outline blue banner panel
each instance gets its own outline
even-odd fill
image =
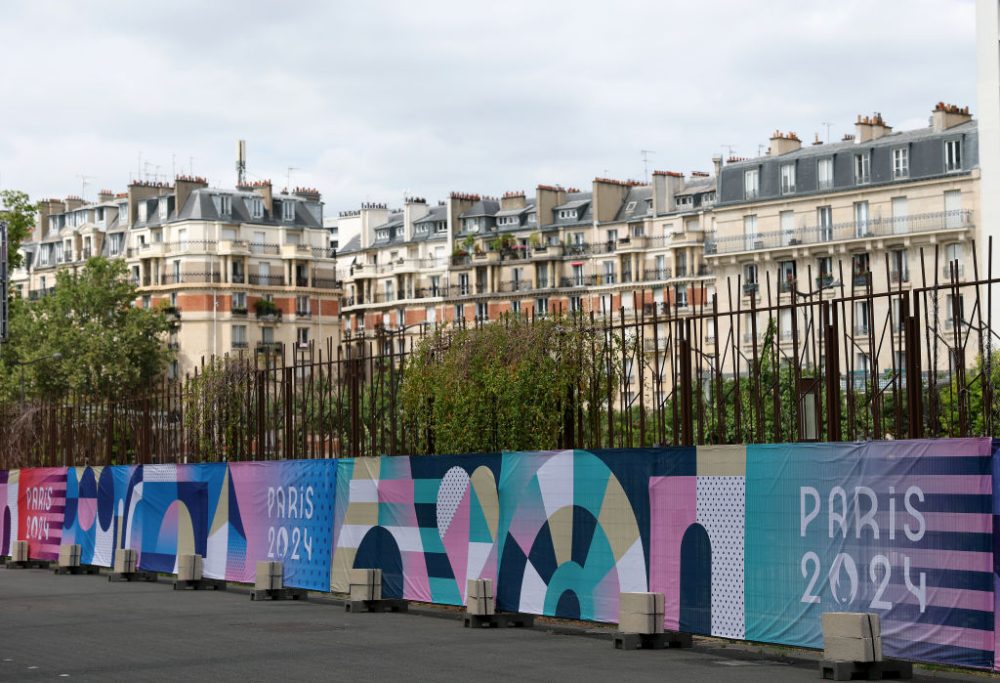
[[[886,656],[978,667],[992,667],[994,644],[993,608],[992,445],[988,438],[856,443],[757,445],[748,446],[746,522],[746,639],[822,648],[821,614],[826,611],[870,611],[880,614]]]

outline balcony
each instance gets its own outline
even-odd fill
[[[453,267],[460,268],[471,267],[471,256],[467,254],[460,253],[452,256],[451,259],[451,264]]]
[[[530,252],[528,248],[521,245],[515,245],[511,247],[502,249],[500,252],[500,261],[514,261],[527,260],[530,256]]]
[[[732,235],[705,241],[705,255],[711,255],[793,247],[797,246],[920,233],[968,229],[974,227],[972,210],[956,210],[919,214],[895,218],[877,218],[864,221],[852,221],[823,226],[816,226],[751,234]]]
[[[618,241],[617,248],[620,252],[643,250],[647,248],[647,237],[640,235],[635,235],[633,236],[624,238]]]
[[[282,352],[283,345],[279,342],[266,342],[262,341],[257,343],[256,348],[257,353],[268,354],[274,353],[276,354]]]
[[[251,274],[248,278],[248,283],[251,285],[266,286],[284,286],[284,279],[283,275],[271,275]]]
[[[531,281],[522,279],[518,280],[504,281],[500,283],[499,292],[506,293],[512,293],[528,291],[533,289]]]
[[[890,270],[890,282],[895,283],[909,283],[909,275],[908,271],[902,270]]]
[[[218,251],[219,255],[237,255],[242,256],[250,254],[250,246],[249,242],[240,240],[221,240],[218,245]]]
[[[605,254],[614,253],[617,251],[618,243],[617,241],[608,241],[591,245],[591,253],[596,254]]]
[[[448,287],[440,287],[417,288],[413,293],[413,298],[418,299],[444,297],[448,296]]]
[[[232,343],[232,348],[240,350],[248,348],[248,341],[238,341],[234,340]]]
[[[531,258],[534,260],[555,259],[563,257],[563,245],[559,244],[553,244],[551,245],[540,245],[532,247],[531,252]]]
[[[757,294],[759,290],[759,284],[755,282],[750,283],[745,283],[742,285],[742,289],[744,296],[753,296]]]
[[[313,289],[324,289],[337,290],[342,289],[342,281],[330,278],[319,278],[313,277]]]
[[[307,309],[301,309],[297,308],[294,315],[298,318],[311,318],[311,310]]]
[[[263,322],[277,322],[281,320],[282,316],[282,312],[275,303],[266,299],[259,299],[255,305],[255,311],[258,321]]]
[[[278,255],[280,247],[276,244],[251,242],[249,245],[249,253],[256,255]]]
[[[564,256],[572,257],[573,256],[583,256],[591,253],[591,245],[587,243],[569,243],[564,246]]]
[[[188,284],[196,284],[221,283],[221,274],[217,272],[212,273],[206,272],[182,272],[180,273],[168,273],[160,276],[159,285],[165,285]]]
[[[286,244],[280,246],[280,250],[282,258],[295,259],[312,258],[312,247],[306,244]]]
[[[865,288],[871,284],[871,271],[856,271],[852,277],[852,285],[855,287]]]
[[[829,273],[823,274],[815,278],[815,284],[817,289],[823,289],[828,288],[832,286],[834,282],[834,276]]]
[[[670,279],[672,276],[672,272],[670,268],[664,268],[646,269],[643,273],[645,281],[660,281]]]
[[[232,306],[230,311],[232,316],[237,317],[246,317],[248,314],[248,310],[245,305],[243,306]]]

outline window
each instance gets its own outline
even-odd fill
[[[945,325],[948,329],[952,329],[955,325],[956,319],[960,326],[964,321],[964,299],[963,295],[948,294],[946,297],[946,305],[941,314],[945,319]]]
[[[573,264],[572,267],[572,286],[583,286],[584,282],[583,264]]]
[[[866,376],[870,370],[869,358],[867,354],[863,352],[857,352],[856,357],[855,372],[857,375]]]
[[[582,300],[582,296],[570,296],[570,309],[571,313],[579,314],[583,312]]]
[[[168,197],[161,197],[158,201],[158,215],[160,220],[163,221],[168,218]]]
[[[687,288],[681,288],[675,289],[676,303],[677,307],[687,307],[688,303]]]
[[[464,306],[460,304],[456,304],[454,308],[454,318],[456,322],[463,321],[464,319]]]
[[[142,223],[146,222],[147,218],[148,205],[146,201],[140,201],[138,204],[138,222]]]
[[[945,228],[958,228],[962,226],[963,218],[961,207],[961,192],[957,190],[953,190],[944,192]]]
[[[785,246],[798,243],[799,240],[795,239],[794,218],[794,211],[781,211],[779,214],[779,221],[782,237],[782,244]]]
[[[817,181],[818,189],[823,190],[832,188],[834,184],[834,177],[833,173],[834,167],[832,158],[818,159],[817,166]]]
[[[893,179],[899,179],[907,178],[909,175],[909,169],[908,148],[903,147],[894,149],[892,153],[893,165]]]
[[[309,295],[296,295],[296,315],[302,316],[306,316],[310,315],[311,309],[311,301]]]
[[[297,344],[301,347],[308,346],[309,340],[309,328],[305,327],[298,327],[296,337]]]
[[[908,206],[908,202],[906,197],[894,197],[891,199],[892,223],[892,230],[893,234],[904,234],[908,232],[909,227]]]
[[[384,282],[385,301],[390,302],[394,300],[394,282],[390,280]]]
[[[233,312],[241,311],[245,313],[247,310],[246,292],[234,292],[232,296],[232,308]]]
[[[187,229],[179,229],[178,232],[178,248],[181,250],[188,250],[188,233]]]
[[[854,202],[855,237],[865,237],[870,236],[869,217],[869,205],[867,201]]]
[[[515,315],[520,315],[521,309],[520,300],[512,300],[510,306],[511,304],[511,312]]]
[[[744,284],[752,286],[755,288],[758,284],[758,266],[754,262],[749,264],[745,264],[743,270],[743,276]]]
[[[122,249],[124,235],[120,233],[115,233],[110,236],[109,251],[112,256],[119,254]]]
[[[128,223],[128,204],[123,203],[119,205],[118,210],[118,222],[123,225]]]
[[[781,165],[781,194],[790,194],[796,192],[796,168],[794,163],[789,163]]]
[[[903,299],[899,297],[894,297],[891,301],[891,324],[893,331],[897,332],[902,330],[904,315]],[[897,367],[903,367],[901,365]]]
[[[666,259],[665,255],[660,254],[655,257],[655,279],[660,280],[667,278]]]
[[[577,217],[577,209],[565,209],[559,211],[559,219],[568,219],[575,220]]]
[[[817,208],[817,224],[819,232],[819,237],[820,241],[829,241],[833,239],[832,206],[822,206]]]
[[[263,216],[263,203],[262,198],[256,197],[248,199],[250,217],[254,219],[261,219]]]
[[[832,257],[827,256],[817,258],[817,268],[819,278],[817,284],[819,288],[826,287],[833,283]]]
[[[180,260],[174,260],[171,265],[172,267],[172,282],[175,284],[181,282],[181,264]]]
[[[854,155],[854,179],[856,184],[866,184],[870,182],[870,155],[867,151],[863,153],[858,153]]]
[[[954,171],[961,170],[962,166],[962,151],[960,139],[945,141],[945,171]]]
[[[625,210],[626,213],[632,212],[635,209],[637,202],[635,201],[631,201],[626,205]]]
[[[541,316],[545,316],[548,312],[548,297],[542,297],[537,299],[536,298],[535,314]]]
[[[537,214],[534,212],[530,212],[527,218],[527,222],[532,224],[536,223],[537,219]]]
[[[744,198],[749,200],[757,197],[759,193],[759,169],[752,169],[744,172]]]
[[[779,331],[781,340],[789,340],[793,337],[792,322],[792,311],[786,308],[781,310],[779,314]]]
[[[615,281],[615,263],[612,261],[605,261],[603,264],[603,282],[606,284],[613,284]]]
[[[285,222],[292,222],[295,218],[295,206],[296,202],[287,199],[282,201],[282,217]]]
[[[868,334],[870,329],[869,322],[870,305],[868,301],[859,301],[855,302],[854,319],[854,330],[855,334]]]
[[[789,292],[794,287],[796,278],[796,265],[794,261],[781,261],[779,264],[779,290],[782,292]]]
[[[142,298],[142,308],[147,309],[151,308],[151,297],[148,295],[144,295]],[[42,280],[42,289],[45,290],[44,283],[44,277]]]
[[[908,265],[908,255],[906,249],[894,249],[890,251],[890,280],[893,282],[909,282]]]
[[[676,254],[676,273],[677,277],[684,277],[688,274],[686,253],[683,251],[678,251]]]
[[[543,289],[548,288],[549,284],[548,285],[549,279],[548,280],[549,270],[547,265],[538,265],[536,268],[536,280],[538,288]]]
[[[262,342],[266,344],[274,344],[274,327],[262,327],[261,332]]]
[[[764,247],[762,243],[758,241],[757,224],[757,215],[746,215],[743,220],[744,225],[745,245],[745,249],[755,249]]]
[[[476,307],[476,317],[478,321],[489,321],[488,302],[477,302]]]
[[[459,276],[459,295],[469,295],[469,275],[466,273],[460,273]]]
[[[232,211],[231,196],[227,195],[213,195],[212,199],[217,212],[221,216],[226,217],[230,216]]]
[[[247,345],[247,329],[245,325],[232,325],[232,342],[233,348],[245,348]]]

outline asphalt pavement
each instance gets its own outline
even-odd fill
[[[346,613],[343,607],[321,598],[298,601],[251,601],[245,588],[226,591],[173,591],[171,583],[109,583],[105,575],[57,576],[46,570],[11,570],[0,567],[0,680],[171,680],[253,681],[316,680],[385,681],[543,681],[765,681],[769,683],[819,680],[815,656],[766,651],[699,638],[692,649],[615,651],[606,628],[578,628],[553,622],[537,623],[534,628],[466,629],[456,611],[417,609],[398,614]],[[948,673],[919,671],[914,680],[939,681],[956,677]],[[987,676],[976,675],[959,680],[990,680]]]

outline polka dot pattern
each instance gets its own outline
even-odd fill
[[[744,530],[745,508],[745,477],[697,477],[697,522],[705,528],[709,536],[712,550],[712,623],[711,627],[712,635],[737,639],[745,638],[744,595]]]

